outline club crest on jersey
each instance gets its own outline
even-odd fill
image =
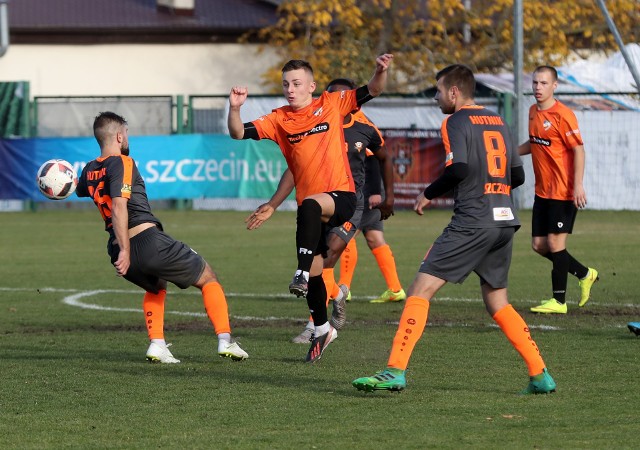
[[[547,131],[551,128],[551,124],[552,125],[550,121],[545,119],[543,123],[543,128]]]
[[[323,107],[320,107],[320,108],[313,112],[314,117],[315,116],[319,116],[321,115],[323,111]]]

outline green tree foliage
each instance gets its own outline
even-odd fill
[[[414,92],[432,84],[434,73],[448,64],[462,62],[481,72],[494,72],[512,69],[513,43],[513,0],[283,0],[279,8],[279,20],[276,25],[260,30],[257,36],[271,47],[278,49],[279,59],[264,75],[265,84],[279,92],[282,65],[290,59],[306,59],[314,66],[319,89],[334,77],[350,77],[361,83],[367,82],[373,71],[375,56],[387,51],[395,55],[387,92]],[[610,52],[618,49],[595,0],[524,0],[524,67],[529,70],[540,64],[562,65],[571,56],[584,56],[590,51]],[[611,0],[605,3],[625,42],[634,42],[640,39],[638,23],[640,4],[637,0]]]

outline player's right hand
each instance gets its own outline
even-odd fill
[[[248,91],[247,87],[239,86],[234,86],[231,90],[229,100],[230,107],[239,107],[243,105],[245,101],[248,96]]]
[[[267,203],[261,205],[251,214],[244,220],[247,225],[247,229],[251,230],[259,228],[266,220],[268,220],[275,211],[273,207]]]
[[[424,214],[423,209],[431,203],[431,200],[427,199],[424,195],[424,193],[420,193],[416,198],[416,199],[413,210],[419,215],[423,215]]]

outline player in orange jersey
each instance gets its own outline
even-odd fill
[[[249,94],[246,87],[236,86],[232,88],[229,99],[228,129],[233,139],[270,139],[278,144],[286,160],[296,188],[296,200],[298,204],[296,239],[298,266],[288,290],[293,294],[306,297],[308,306],[314,321],[314,338],[306,358],[306,362],[314,362],[320,358],[324,350],[337,336],[337,330],[327,321],[326,288],[322,278],[323,256],[326,252],[325,230],[343,224],[352,217],[356,206],[355,187],[344,146],[343,120],[345,116],[382,92],[386,83],[388,69],[394,55],[384,54],[376,58],[376,69],[369,83],[356,89],[330,93],[325,91],[319,98],[312,98],[316,87],[311,66],[307,61],[291,60],[282,68],[282,87],[288,105],[278,108],[254,121],[243,123],[240,114],[240,109]],[[383,217],[388,217],[392,211],[381,209]]]
[[[582,265],[566,249],[567,236],[572,233],[578,209],[586,207],[587,198],[583,185],[585,161],[585,153],[582,139],[575,114],[566,106],[554,98],[554,92],[557,87],[557,70],[550,66],[540,66],[533,73],[532,87],[537,102],[529,109],[529,141],[519,146],[519,155],[531,154],[535,177],[535,195],[532,219],[532,246],[535,252],[550,260],[553,264],[551,273],[553,297],[532,308],[531,312],[551,314],[567,314],[567,307],[565,299],[568,273],[578,277],[581,290],[580,307],[584,306],[589,299],[592,286],[599,279],[597,270]]]
[[[133,159],[129,156],[128,127],[125,119],[113,112],[103,112],[96,117],[93,124],[94,134],[101,150],[101,155],[87,164],[82,171],[76,191],[78,197],[91,197],[102,215],[109,236],[107,250],[118,275],[144,289],[143,308],[150,344],[146,354],[147,361],[163,363],[180,363],[169,350],[164,338],[164,308],[168,281],[183,289],[193,285],[201,290],[206,311],[218,337],[218,356],[239,360],[248,359],[248,354],[232,339],[226,298],[214,272],[207,262],[187,245],[172,238],[164,232],[161,222],[153,215],[148,200],[144,182]]]
[[[365,198],[364,194],[365,178],[365,162],[368,153],[372,155],[376,165],[382,165],[384,169],[382,178],[385,189],[386,202],[378,202],[377,208],[369,213],[379,222],[381,218],[381,210],[393,212],[393,170],[390,158],[386,157],[382,135],[375,125],[360,111],[356,110],[346,115],[343,121],[345,147],[356,191],[356,208],[352,217],[341,225],[327,230],[327,251],[323,261],[323,277],[327,293],[327,301],[334,299],[330,325],[339,331],[346,322],[346,302],[349,296],[348,286],[336,284],[333,270],[338,260],[361,226],[361,221],[365,212]],[[267,220],[293,190],[294,186],[290,170],[286,169],[276,191],[268,202],[259,206],[246,220],[248,230],[257,228]],[[357,89],[357,84],[352,79],[338,78],[328,83],[326,92],[335,92]],[[291,342],[304,344],[312,340],[315,330],[312,316],[302,332],[293,338]],[[380,184],[380,168],[378,167],[378,184]]]

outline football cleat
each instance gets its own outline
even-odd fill
[[[309,363],[313,363],[320,359],[323,353],[327,346],[337,338],[337,331],[331,326],[328,332],[318,337],[314,336],[311,342],[311,346],[306,357],[305,361]]]
[[[218,344],[218,355],[221,357],[231,358],[234,361],[241,361],[246,359],[250,356],[233,340],[229,341],[220,340]]]
[[[294,275],[292,282],[289,286],[290,293],[294,294],[298,297],[306,297],[308,290],[308,282],[302,274]]]
[[[364,377],[353,380],[352,384],[356,389],[368,392],[372,392],[377,390],[402,391],[406,386],[405,371],[400,369],[392,368],[388,368],[370,377]]]
[[[334,298],[332,313],[331,317],[329,321],[332,327],[338,330],[343,328],[346,322],[346,301],[349,291],[346,285],[342,284],[339,287],[341,292],[335,300]]]
[[[180,360],[176,359],[168,349],[172,344],[161,345],[161,344],[151,342],[146,354],[146,358],[148,362],[155,363],[180,363]]]
[[[590,297],[590,292],[592,287],[599,279],[598,271],[589,267],[587,276],[579,281],[579,285],[581,290],[581,298],[579,302],[579,306],[582,307],[587,303]]]
[[[370,301],[370,303],[379,303],[394,302],[398,302],[402,301],[406,299],[406,293],[402,288],[398,291],[393,291],[390,289],[385,290],[379,297]]]
[[[551,298],[551,299],[543,301],[540,305],[530,308],[530,311],[535,313],[552,314],[567,314],[567,307],[566,303],[562,303],[558,302],[555,298]]]
[[[640,334],[640,322],[629,322],[627,325],[628,329],[637,336],[639,336]]]
[[[304,344],[308,343],[312,341],[314,329],[305,327],[305,328],[300,334],[293,338],[292,338],[291,342],[299,344]]]
[[[522,395],[548,394],[556,391],[556,384],[546,368],[545,368],[541,374],[534,376],[530,376],[530,381],[527,387],[519,393]]]

